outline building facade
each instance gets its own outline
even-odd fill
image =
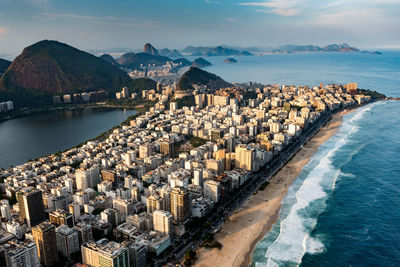
[[[173,227],[172,223],[173,219],[171,214],[169,212],[161,210],[158,210],[153,213],[153,220],[154,230],[162,233],[165,234],[171,235],[173,230]]]
[[[45,266],[51,266],[55,265],[58,260],[57,244],[55,226],[48,222],[44,222],[39,224],[32,228],[32,232],[33,238],[37,246],[38,251],[38,255],[41,263]]]
[[[175,187],[171,192],[171,213],[174,221],[180,223],[184,222],[190,218],[191,216],[191,200],[189,191],[183,187]]]
[[[56,232],[57,246],[58,251],[62,253],[64,256],[68,257],[72,254],[80,250],[79,242],[78,233],[77,231],[70,228],[67,225],[63,225],[56,228]]]
[[[27,225],[30,228],[44,221],[45,219],[45,214],[42,196],[42,191],[31,187],[29,187],[22,190],[17,193],[17,199],[19,204],[20,212],[20,217]]]

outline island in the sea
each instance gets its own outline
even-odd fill
[[[224,60],[224,63],[237,63],[238,61],[234,58],[228,58]]]

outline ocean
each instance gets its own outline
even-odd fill
[[[400,101],[379,101],[360,108],[344,117],[343,123],[338,132],[322,145],[289,189],[283,201],[278,220],[264,238],[259,241],[254,251],[251,266],[259,267],[266,266],[400,266],[400,115]],[[282,55],[270,55],[259,57],[238,57],[239,64],[225,64],[222,57],[206,58],[214,64],[205,70],[215,73],[230,82],[256,81],[266,83],[317,85],[321,83],[337,83],[358,82],[360,88],[376,90],[389,96],[400,97],[400,51],[384,51],[382,56],[362,54],[332,53],[310,53]]]

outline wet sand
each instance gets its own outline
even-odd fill
[[[263,238],[278,218],[282,200],[286,196],[288,188],[298,176],[305,165],[309,162],[311,157],[318,151],[319,146],[328,140],[339,128],[342,123],[342,116],[353,111],[349,111],[344,111],[334,114],[329,122],[306,144],[299,151],[270,181],[270,183],[263,191],[259,190],[258,193],[250,197],[244,205],[235,214],[230,217],[230,221],[223,224],[219,233],[215,234],[215,238],[223,245],[222,249],[214,248],[213,249],[201,248],[198,252],[197,259],[194,266],[201,267],[210,267],[214,266],[223,267],[241,266],[242,267],[249,266],[254,248],[259,240]]]

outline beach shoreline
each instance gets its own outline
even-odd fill
[[[229,221],[224,223],[221,228],[221,231],[215,234],[215,239],[223,245],[220,250],[216,248],[210,249],[203,247],[199,249],[196,262],[193,264],[198,267],[223,266],[238,266],[243,267],[251,265],[252,255],[255,247],[271,228],[278,218],[281,205],[283,199],[286,195],[289,187],[297,178],[305,165],[307,165],[313,155],[318,151],[319,147],[335,134],[340,127],[343,121],[343,116],[355,110],[356,109],[346,110],[333,114],[328,123],[317,132],[296,154],[286,165],[271,178],[268,186],[263,190],[259,190],[257,194],[251,196],[237,212],[231,216]]]

